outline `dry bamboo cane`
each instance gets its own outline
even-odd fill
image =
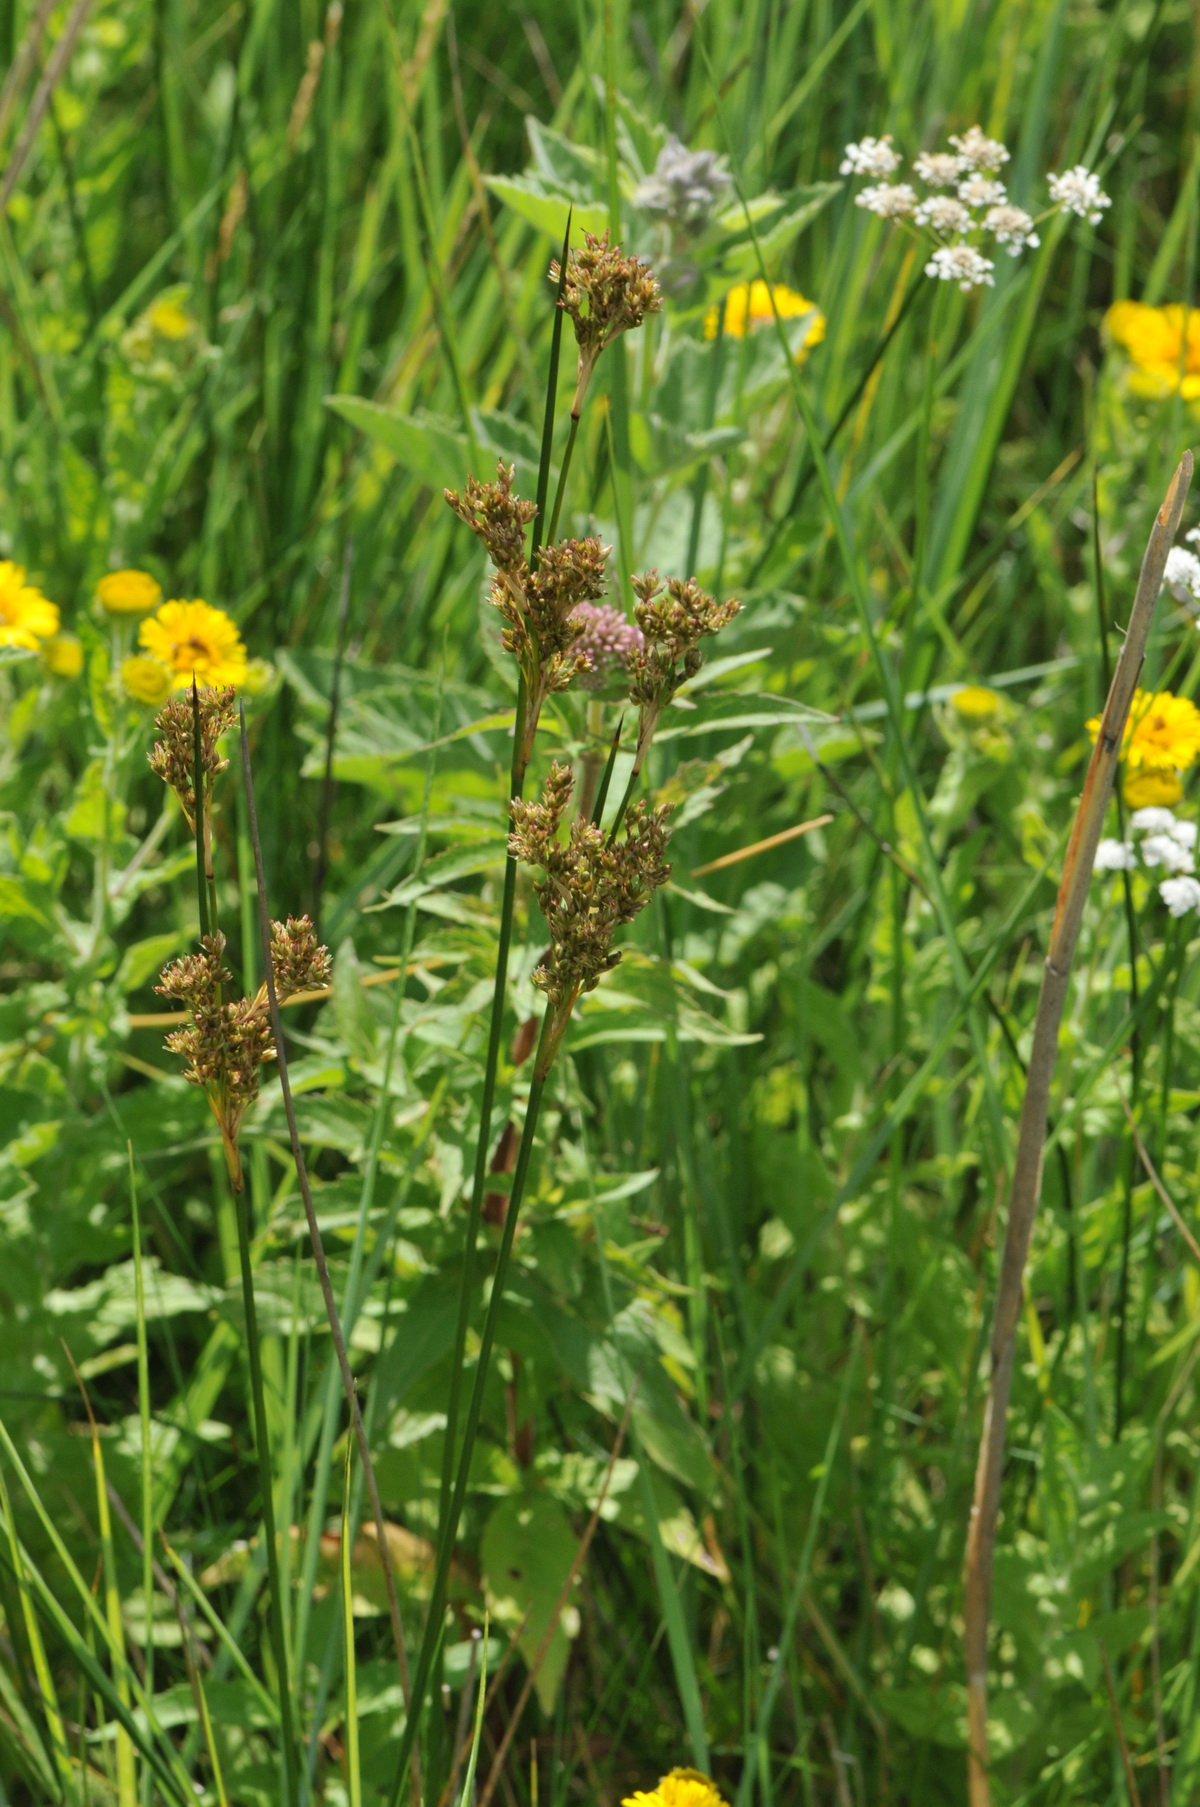
[[[991,1581],[1009,1402],[1024,1274],[1040,1192],[1050,1089],[1069,978],[1090,879],[1168,553],[1178,529],[1194,466],[1191,451],[1184,453],[1150,533],[1125,641],[1114,673],[1068,846],[1038,1003],[1018,1135],[1006,1231],[995,1300],[989,1385],[968,1534],[965,1565],[964,1636],[968,1693],[968,1771],[970,1807],[991,1807],[987,1738],[988,1683],[987,1668]]]

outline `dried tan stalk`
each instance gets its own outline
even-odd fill
[[[991,1807],[987,1737],[988,1680],[987,1665],[991,1582],[1009,1403],[1025,1270],[1040,1193],[1050,1089],[1056,1058],[1058,1035],[1088,887],[1167,558],[1179,526],[1194,464],[1190,451],[1184,453],[1150,533],[1126,637],[1113,677],[1067,850],[1036,1015],[1017,1142],[1006,1231],[997,1286],[991,1344],[991,1370],[968,1534],[965,1568],[965,1647],[968,1695],[968,1771],[970,1807]]]

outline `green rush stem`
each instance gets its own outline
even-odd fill
[[[234,1194],[248,1356],[255,1423],[255,1439],[268,1570],[268,1613],[271,1641],[279,1678],[279,1706],[286,1804],[298,1802],[298,1776],[290,1669],[283,1621],[282,1588],[273,1497],[273,1483],[259,1334],[251,1260],[247,1194],[240,1188]]]
[[[1126,1149],[1122,1227],[1122,1248],[1118,1295],[1118,1320],[1115,1344],[1115,1368],[1114,1435],[1119,1442],[1124,1424],[1124,1404],[1129,1267],[1132,1230],[1132,1197],[1137,1169],[1136,1153],[1130,1140]],[[1133,1026],[1130,1038],[1131,1086],[1130,1108],[1133,1120],[1138,1122],[1141,1092],[1142,1062],[1142,1038],[1137,1012],[1139,993],[1137,973],[1138,945],[1130,876],[1126,870],[1122,875],[1130,970],[1129,995]],[[1118,796],[1118,809],[1122,836],[1124,832],[1124,808]]]
[[[200,716],[197,685],[193,673],[192,690],[193,717],[193,802],[195,821],[196,875],[197,884],[200,934],[202,939],[211,933],[205,849],[204,804],[205,799],[202,761]]]
[[[573,209],[569,207],[561,255],[550,350],[536,498],[537,513],[534,518],[531,536],[530,566],[536,568],[543,532],[554,436],[554,417],[561,352],[564,313],[562,303],[566,280]],[[579,417],[573,406],[571,436],[558,485],[554,508],[554,523],[546,539],[553,540]]]
[[[261,953],[280,1086],[296,1178],[303,1203],[310,1244],[355,1441],[375,1523],[402,1694],[407,1706],[411,1700],[406,1646],[401,1611],[383,1507],[363,1421],[346,1342],[336,1302],[297,1122],[272,961],[271,931],[261,841],[257,817],[244,706],[239,706],[241,763],[249,836],[254,857]],[[413,1796],[420,1796],[419,1760],[413,1752]]]
[[[442,1532],[423,1639],[414,1672],[410,1711],[407,1716],[389,1802],[391,1807],[397,1807],[414,1742],[435,1653],[442,1636],[450,1560],[465,1498],[474,1443],[478,1427],[496,1328],[546,1080],[559,1039],[552,1036],[554,1002],[548,1001],[540,1031],[525,1116],[481,1340],[449,1511],[441,1519]],[[456,1365],[456,1380],[462,1366]]]
[[[548,542],[553,542],[556,536],[569,473],[578,433],[580,417],[579,412],[572,410],[570,428],[556,487],[554,503],[547,536]]]

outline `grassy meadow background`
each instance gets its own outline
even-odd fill
[[[484,598],[484,556],[441,497],[505,458],[534,493],[564,203],[658,266],[668,306],[602,360],[576,448],[562,524],[613,543],[614,596],[649,565],[745,604],[655,745],[650,786],[676,798],[672,883],[625,936],[623,965],[583,1001],[547,1093],[451,1579],[450,1617],[419,1748],[428,1807],[460,1799],[486,1610],[492,1676],[472,1789],[514,1807],[618,1802],[678,1764],[707,1771],[734,1807],[932,1807],[966,1801],[962,1573],[992,1295],[1030,1028],[1067,830],[1152,515],[1196,421],[1186,399],[1135,395],[1101,325],[1113,299],[1194,300],[1200,175],[1198,38],[1185,0],[708,0],[708,5],[269,0],[0,1],[0,555],[24,565],[83,647],[77,676],[23,660],[0,667],[0,1803],[175,1801],[279,1803],[279,1684],[270,1640],[233,1203],[208,1107],[164,1049],[156,975],[198,932],[191,841],[146,764],[152,717],[114,689],[114,632],[92,601],[104,573],[130,565],[230,613],[258,667],[247,705],[273,911],[311,911],[336,958],[331,996],[288,1013],[297,1109],[416,1644],[429,1587],[461,1253],[495,957],[513,675]],[[1096,879],[1067,1011],[1014,1393],[995,1580],[991,1713],[997,1802],[1186,1804],[1200,1797],[1200,1271],[1133,1151],[1125,1105],[1187,1224],[1196,1225],[1200,1015],[1192,917],[1169,920],[1151,887]],[[391,1801],[402,1708],[370,1539],[346,1563],[356,1615],[348,1669],[343,1624],[345,1416],[274,1080],[244,1130],[273,1470],[306,1801]],[[846,141],[889,131],[907,156],[977,122],[1011,147],[1010,190],[1036,213],[1048,171],[1088,163],[1114,200],[1099,226],[1059,221],[971,296],[925,278],[916,241],[858,207],[838,168]],[[667,249],[634,199],[667,130],[719,154],[765,225]],[[543,924],[521,880],[471,1361],[529,1076],[519,1059]],[[761,259],[827,323],[793,374],[774,332],[706,338],[707,311]],[[234,965],[256,983],[252,859],[236,757],[218,783],[219,892]],[[1195,628],[1163,600],[1145,679],[1192,696],[1200,666]],[[166,1781],[118,1736],[112,1697],[146,1684]],[[585,705],[568,693],[546,714],[534,774],[583,735]],[[549,1628],[608,1471],[608,1494],[560,1623]],[[826,826],[731,863],[712,863],[826,813]],[[568,339],[554,446],[567,438]],[[139,1307],[131,1199],[145,1262]]]

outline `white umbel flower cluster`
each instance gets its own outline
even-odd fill
[[[1001,142],[987,138],[978,125],[973,125],[962,135],[950,135],[949,142],[959,154],[960,167],[977,171],[993,172],[1009,161],[1010,153]]]
[[[1006,203],[990,207],[983,221],[984,229],[992,232],[998,245],[1007,246],[1010,256],[1017,256],[1025,247],[1037,248],[1041,242],[1031,215],[1024,209]]]
[[[838,173],[880,177],[891,175],[900,166],[901,158],[892,147],[891,134],[879,138],[867,137],[859,142],[847,144]]]
[[[968,292],[975,287],[994,284],[994,263],[968,243],[936,248],[925,266],[925,274],[936,279],[956,282],[962,292]]]
[[[957,190],[960,201],[973,208],[987,207],[1004,203],[1007,198],[1004,184],[976,172],[960,183]]]
[[[934,241],[924,272],[934,280],[955,281],[963,291],[994,284],[995,261],[987,253],[1002,246],[1013,258],[1041,244],[1035,217],[1011,201],[997,173],[1010,159],[1008,148],[973,125],[963,133],[949,135],[950,151],[923,151],[913,160],[912,175],[929,191],[923,196],[911,183],[881,180],[893,176],[903,163],[888,135],[847,144],[839,169],[842,175],[874,177],[875,181],[856,196],[856,205],[880,218],[908,224]],[[1071,212],[1095,225],[1111,202],[1092,172],[1080,165],[1048,177],[1052,207],[1046,211]]]
[[[1101,221],[1104,210],[1111,206],[1111,199],[1101,188],[1097,177],[1083,165],[1077,165],[1062,174],[1049,174],[1048,181],[1052,201],[1063,210],[1078,215],[1092,225]]]
[[[1163,579],[1164,588],[1193,616],[1200,616],[1200,558],[1196,553],[1181,547],[1172,547],[1168,554]],[[1197,530],[1193,530],[1185,537],[1192,539]]]
[[[914,216],[917,224],[929,227],[941,235],[965,235],[970,231],[973,223],[969,209],[962,201],[948,195],[936,195],[923,201],[917,206]]]
[[[1140,866],[1156,876],[1160,871],[1166,875],[1158,883],[1159,896],[1171,915],[1177,918],[1200,908],[1200,882],[1195,877],[1197,823],[1176,817],[1169,808],[1147,807],[1133,813],[1129,823],[1130,839],[1105,838],[1098,845],[1093,870],[1099,873],[1132,872]]]
[[[857,205],[884,218],[896,219],[912,215],[917,206],[917,195],[911,185],[903,183],[895,184],[879,183],[863,189],[855,198]]]

